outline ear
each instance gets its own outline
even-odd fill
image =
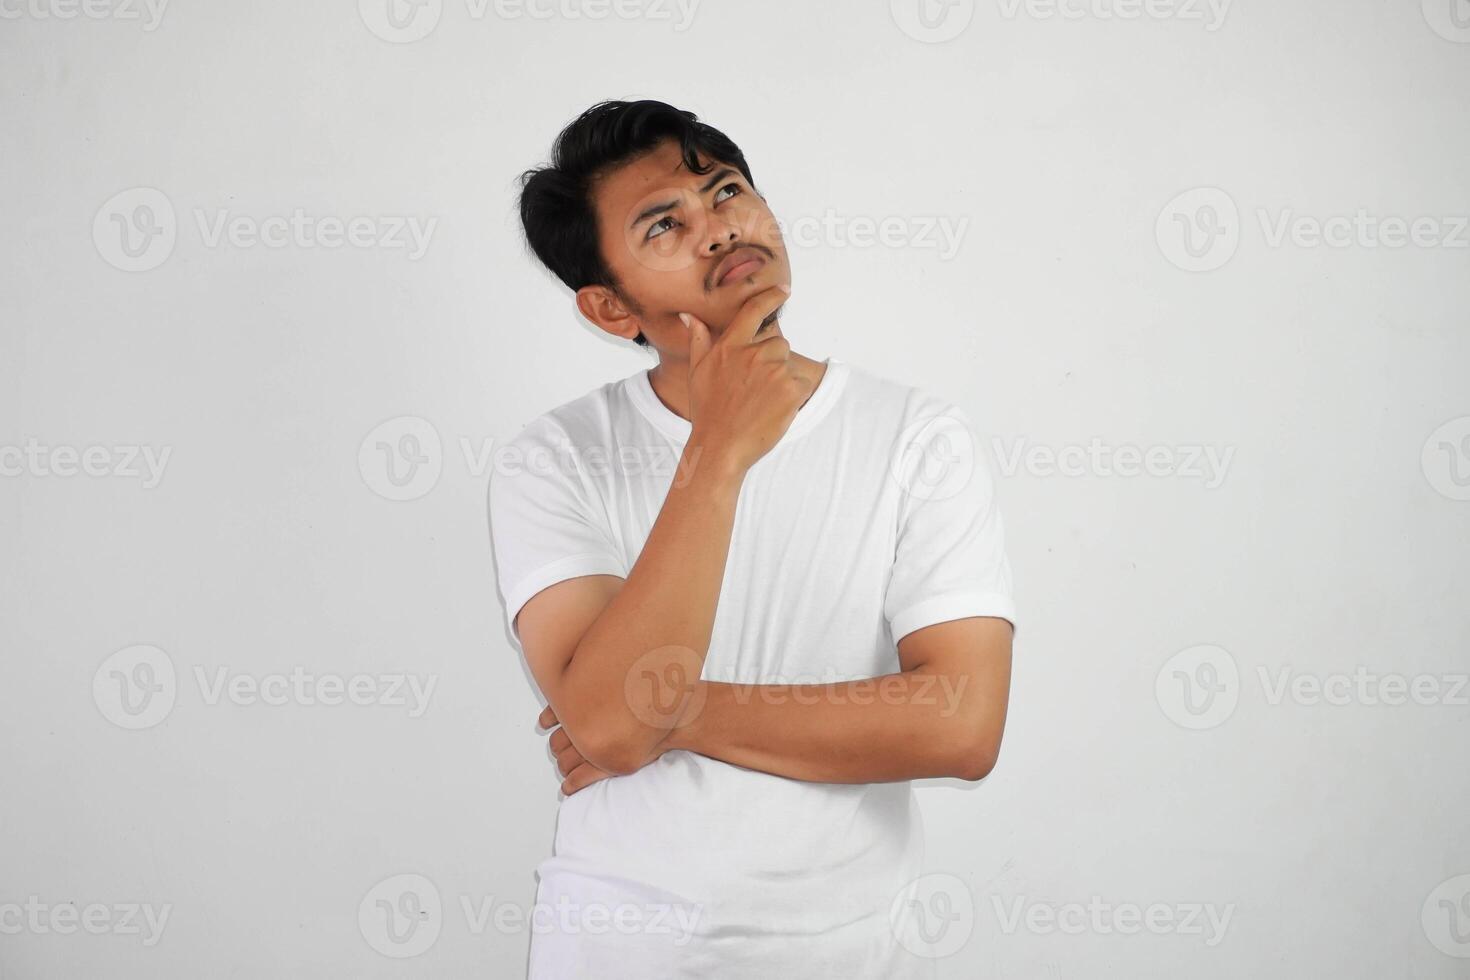
[[[632,314],[611,289],[600,285],[582,287],[576,294],[576,305],[582,316],[609,334],[631,341],[636,337],[642,328],[640,320]]]

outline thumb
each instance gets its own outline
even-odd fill
[[[712,346],[708,328],[699,318],[691,314],[679,313],[680,317],[688,329],[689,335],[689,363],[691,372],[706,355]]]

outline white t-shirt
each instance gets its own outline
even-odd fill
[[[923,871],[923,825],[910,783],[832,784],[791,780],[684,751],[671,751],[634,774],[601,780],[561,801],[552,856],[541,863],[530,954],[530,977],[670,978],[929,977],[934,961],[897,937],[890,910],[911,905],[906,889]],[[976,433],[962,410],[945,400],[829,357],[824,376],[779,442],[748,471],[739,495],[724,579],[702,678],[755,684],[830,683],[898,672],[897,640],[920,627],[973,615],[1015,619],[1002,522]],[[515,640],[514,618],[529,597],[558,581],[591,574],[627,575],[641,551],[673,479],[691,424],[662,404],[643,370],[548,411],[528,424],[498,456],[488,495],[499,586]]]

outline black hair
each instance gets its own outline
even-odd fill
[[[695,114],[655,100],[605,101],[588,108],[560,132],[553,145],[550,165],[521,173],[520,217],[528,245],[543,264],[573,291],[589,285],[603,285],[618,293],[637,312],[637,305],[624,295],[599,248],[597,220],[591,194],[593,182],[671,137],[678,142],[683,163],[694,174],[710,173],[715,161],[736,167],[753,189],[755,185],[740,147],[719,130],[699,121]],[[648,346],[641,330],[633,342]],[[709,161],[702,168],[695,151]]]

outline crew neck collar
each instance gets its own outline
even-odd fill
[[[827,366],[815,390],[798,411],[791,424],[778,442],[777,447],[798,438],[817,424],[829,411],[839,396],[847,378],[847,365],[837,358],[828,356],[823,362]],[[664,434],[679,442],[687,442],[691,429],[691,423],[674,412],[659,399],[649,379],[650,368],[638,372],[626,379],[625,385],[634,404],[645,418]]]

